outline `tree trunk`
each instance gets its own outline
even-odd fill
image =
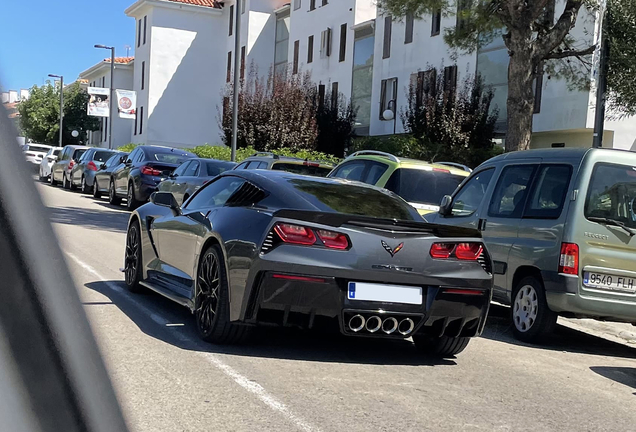
[[[526,45],[525,49],[512,50],[509,63],[508,72],[507,124],[507,130],[505,144],[505,148],[506,152],[529,149],[532,131],[535,96],[533,89],[534,71],[534,60],[530,50]]]

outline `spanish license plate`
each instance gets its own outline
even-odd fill
[[[583,285],[587,287],[612,291],[634,293],[636,293],[636,278],[598,273],[588,272],[584,272]]]
[[[422,304],[422,288],[418,287],[394,285],[354,282],[349,282],[348,287],[348,300],[370,301],[415,304]]]

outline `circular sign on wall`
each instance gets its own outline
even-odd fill
[[[130,98],[126,97],[122,97],[119,101],[119,106],[120,104],[121,109],[126,110],[130,109],[132,106],[132,102]]]

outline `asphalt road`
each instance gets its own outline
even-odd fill
[[[188,311],[155,294],[132,295],[126,291],[121,272],[128,212],[101,200],[39,183],[38,186],[93,329],[131,430],[136,431],[368,431],[481,430],[547,431],[598,430],[619,431],[636,430],[636,349],[560,325],[547,345],[537,347],[523,344],[512,339],[506,308],[494,307],[484,335],[474,340],[455,360],[433,361],[418,354],[410,343],[352,339],[337,335],[277,330],[263,331],[246,347],[220,347],[199,341]]]

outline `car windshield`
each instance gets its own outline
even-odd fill
[[[613,219],[622,222],[630,228],[636,228],[636,166],[603,163],[596,165],[592,174],[584,213],[587,218],[591,217]]]
[[[109,151],[96,151],[93,156],[93,161],[102,162],[107,161],[113,154],[113,152]]]
[[[180,164],[184,161],[191,158],[191,156],[183,154],[167,153],[161,153],[157,152],[155,153],[151,153],[149,159],[155,161],[174,164]]]
[[[455,175],[445,170],[430,170],[400,168],[393,173],[387,183],[386,188],[398,194],[408,202],[413,203],[435,205],[439,205],[444,195],[451,195],[459,185],[466,178],[463,176]]]
[[[233,163],[220,162],[207,162],[206,164],[207,168],[207,172],[209,176],[215,176],[225,171],[230,170],[235,166]]]
[[[322,177],[326,177],[332,169],[330,168],[326,168],[314,165],[295,163],[291,163],[279,162],[272,165],[272,170],[277,170],[291,172],[296,174],[307,175]]]
[[[74,152],[73,157],[73,159],[77,159],[81,158],[81,156],[85,153],[87,149],[78,149]]]
[[[26,151],[37,152],[47,153],[49,150],[49,149],[50,148],[41,146],[33,145],[28,145],[26,149]]]
[[[298,178],[293,178],[288,181],[301,196],[322,211],[326,211],[383,218],[405,220],[416,220],[413,209],[408,204],[398,197],[392,196],[387,193],[375,188],[337,182],[331,182]]]
[[[56,156],[58,156],[60,154],[61,150],[62,149],[57,149],[53,151],[53,155]]]

